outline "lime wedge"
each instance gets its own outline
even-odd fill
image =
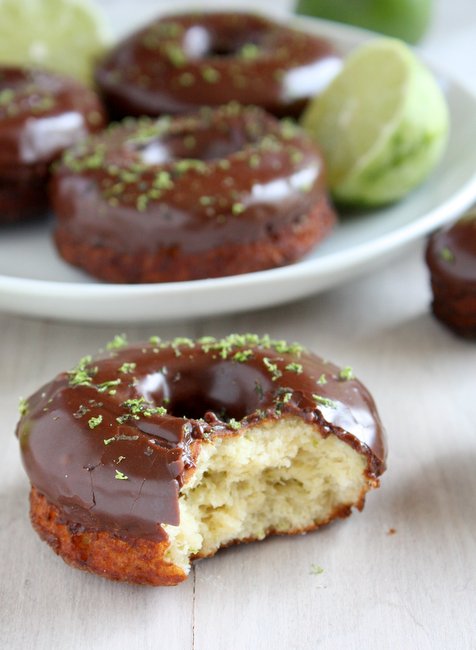
[[[302,117],[302,125],[321,148],[327,164],[329,185],[335,199],[341,202],[359,205],[380,205],[400,199],[425,179],[439,161],[444,150],[449,130],[449,116],[445,98],[432,75],[403,42],[392,39],[378,39],[363,45],[350,55],[340,73],[323,93],[312,101]]]
[[[92,81],[92,71],[94,60],[103,52],[108,40],[103,18],[96,5],[91,0],[0,0],[0,63],[4,64],[37,66],[66,74],[88,83]]]

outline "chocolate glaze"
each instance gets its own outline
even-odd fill
[[[57,240],[66,233],[93,245],[126,254],[162,251],[170,255],[200,253],[228,243],[238,244],[258,241],[269,234],[269,228],[278,230],[307,216],[313,207],[326,196],[324,171],[322,158],[306,134],[292,124],[282,123],[257,108],[232,104],[214,110],[204,109],[196,115],[156,120],[145,118],[138,121],[129,119],[67,152],[53,177],[51,196],[58,223]]]
[[[455,223],[432,235],[428,243],[426,253],[426,259],[431,275],[431,281],[434,299],[432,306],[434,312],[437,317],[459,334],[470,337],[476,337],[476,211],[469,213]]]
[[[257,105],[279,116],[298,116],[307,100],[321,91],[339,69],[340,60],[330,43],[324,40],[253,14],[217,12],[172,15],[154,21],[116,46],[105,58],[96,70],[96,79],[110,110],[115,117],[187,113],[201,106],[216,106],[236,101],[246,105]]]
[[[105,118],[103,109],[95,93],[74,80],[44,71],[14,67],[0,66],[0,213],[2,222],[25,216],[41,207],[46,208],[46,184],[49,172],[49,166],[65,148],[104,126]],[[24,194],[27,183],[43,187],[41,194],[38,189],[28,202],[29,193]],[[18,201],[14,200],[14,190],[19,194]]]
[[[63,512],[65,522],[115,533],[121,536],[162,539],[165,533],[159,524],[179,524],[178,496],[180,487],[193,469],[200,445],[212,437],[238,435],[237,429],[249,427],[264,420],[275,420],[283,416],[296,416],[315,426],[322,436],[334,434],[367,458],[367,475],[373,480],[384,471],[386,451],[384,433],[371,395],[359,381],[297,345],[250,335],[232,335],[222,341],[207,337],[196,342],[185,339],[164,343],[156,342],[115,350],[95,360],[85,359],[72,371],[62,374],[29,398],[17,428],[24,464],[33,486]]]
[[[11,167],[41,163],[49,163],[66,148],[91,132],[99,130],[104,124],[104,112],[95,93],[74,80],[48,72],[30,69],[0,66],[0,171],[3,165]]]

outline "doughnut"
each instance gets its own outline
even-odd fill
[[[25,68],[0,66],[0,223],[17,221],[41,215],[48,209],[48,203],[46,187],[50,164],[68,147],[89,133],[97,131],[104,125],[105,119],[103,109],[95,93],[74,80],[48,72]]]
[[[432,310],[435,316],[443,323],[457,334],[467,338],[476,338],[476,210],[473,209],[453,224],[433,234],[429,239],[426,250],[426,261],[430,272],[432,293],[433,293]]]
[[[216,106],[235,101],[245,105],[256,105],[278,116],[299,116],[308,100],[322,90],[330,81],[340,68],[341,60],[330,43],[313,35],[293,29],[263,17],[246,13],[202,13],[172,15],[156,20],[118,44],[96,68],[96,81],[111,114],[118,119],[128,116],[175,114],[189,113],[202,106]]]
[[[170,282],[239,274],[285,265],[303,256],[330,231],[336,219],[327,198],[322,157],[306,134],[289,122],[281,122],[257,108],[232,104],[216,109],[203,109],[192,116],[128,119],[66,152],[53,177],[50,197],[57,219],[55,239],[59,253],[68,262],[103,280],[124,283]]]
[[[148,585],[173,585],[187,578],[192,560],[214,555],[221,547],[263,539],[270,535],[303,533],[351,514],[352,508],[362,509],[367,491],[379,485],[379,477],[385,469],[386,439],[373,398],[348,367],[341,369],[307,351],[301,345],[250,334],[233,334],[221,340],[208,336],[195,340],[180,338],[165,342],[154,336],[146,344],[129,346],[124,336],[117,336],[97,358],[85,357],[70,371],[61,374],[21,404],[21,417],[17,429],[24,465],[31,483],[31,520],[36,531],[67,564],[110,579]]]

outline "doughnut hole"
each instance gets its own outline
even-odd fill
[[[290,533],[304,531],[328,522],[332,517],[349,515],[353,506],[362,508],[366,491],[376,483],[366,476],[367,459],[333,434],[325,437],[313,426],[296,417],[287,417],[277,421],[267,421],[240,431],[237,436],[216,437],[202,445],[197,461],[196,470],[180,491],[180,526],[164,526],[171,542],[165,558],[188,573],[191,558],[213,555],[220,547],[241,541],[261,540],[269,534]]]
[[[183,364],[176,365],[179,369],[175,375],[167,376],[160,372],[148,374],[137,386],[137,391],[146,401],[157,406],[165,406],[169,414],[178,418],[201,419],[212,413],[225,422],[231,419],[240,420],[260,408],[261,394],[255,389],[258,384],[263,392],[275,389],[266,372],[251,366],[231,364],[225,361],[189,370],[186,359]]]
[[[185,33],[181,44],[187,56],[191,59],[230,58],[246,56],[246,52],[253,48],[253,55],[265,38],[264,26],[256,24],[250,28],[244,29],[242,25],[229,24],[218,30],[208,28],[204,25],[196,25],[189,27]]]

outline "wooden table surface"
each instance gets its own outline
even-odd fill
[[[16,650],[85,649],[169,650],[328,649],[476,649],[476,345],[458,339],[438,324],[429,313],[428,275],[422,260],[423,242],[419,242],[380,271],[313,298],[278,308],[220,318],[143,327],[71,325],[0,315],[0,393],[2,458],[0,490],[0,648]],[[111,583],[68,568],[30,529],[27,503],[28,485],[20,460],[14,433],[19,395],[27,395],[58,372],[74,365],[79,357],[96,350],[120,330],[133,342],[157,334],[163,337],[209,335],[222,336],[234,331],[251,331],[299,341],[337,364],[350,365],[373,392],[388,433],[390,453],[381,488],[369,495],[364,511],[313,534],[288,539],[280,538],[223,551],[214,558],[197,563],[188,581],[175,588],[143,588]],[[440,0],[434,26],[423,49],[455,74],[466,77],[476,90],[476,8],[474,0]],[[124,28],[127,2],[103,0],[118,29]],[[164,3],[146,1],[137,6],[137,21]],[[318,565],[325,570],[316,576],[311,565]],[[279,9],[289,3],[274,2]]]

